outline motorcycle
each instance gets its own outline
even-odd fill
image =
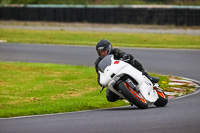
[[[158,107],[163,107],[168,103],[168,99],[167,96],[160,87],[158,83],[153,84],[146,76],[142,74],[142,72],[138,70],[131,65],[126,62],[126,60],[115,60],[113,56],[114,55],[107,55],[99,62],[98,67],[98,71],[100,75],[100,83],[102,86],[102,88],[100,92],[101,93],[105,87],[113,92],[117,95],[122,99],[124,99],[128,100],[131,105],[136,105],[138,108],[145,109],[152,105],[153,104]]]

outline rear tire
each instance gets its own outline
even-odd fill
[[[153,104],[158,107],[162,107],[166,106],[167,102],[168,104],[168,99],[166,94],[163,92],[157,91],[159,99],[158,97],[158,100]]]
[[[125,97],[130,102],[137,106],[138,108],[142,109],[146,109],[148,106],[148,104],[146,100],[142,95],[141,93],[134,91],[136,90],[131,89],[129,85],[126,83],[122,81],[123,82],[119,83],[118,87],[121,91],[121,92]]]

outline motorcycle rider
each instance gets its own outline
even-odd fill
[[[113,48],[111,43],[107,40],[105,39],[103,39],[99,41],[96,46],[96,50],[98,55],[99,56],[95,62],[95,68],[98,75],[98,79],[97,77],[98,83],[101,87],[102,85],[100,83],[100,75],[97,68],[100,61],[107,55],[113,54],[114,55],[114,59],[120,60],[120,59],[124,60],[131,65],[140,71],[153,83],[158,83],[159,79],[159,78],[150,76],[142,65],[142,63],[140,62],[130,54],[123,51],[117,48]],[[119,96],[114,93],[108,89],[106,91],[106,96],[107,100],[111,102],[115,102],[115,101],[119,100]]]

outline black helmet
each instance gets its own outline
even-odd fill
[[[112,49],[112,45],[108,40],[104,39],[101,40],[97,43],[96,48],[97,53],[101,58],[102,56],[101,57],[100,52],[106,50],[107,49],[108,51],[107,55],[111,53]]]

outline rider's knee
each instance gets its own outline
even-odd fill
[[[109,102],[114,102],[118,100],[119,100],[119,96],[107,89],[106,93],[106,97]]]

